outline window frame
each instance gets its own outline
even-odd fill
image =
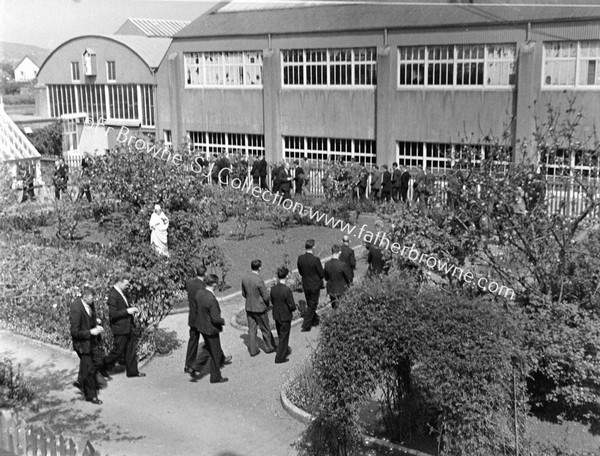
[[[311,160],[318,162],[329,162],[331,157],[338,159],[341,157],[344,163],[350,163],[353,158],[357,158],[361,162],[368,166],[376,165],[377,161],[376,140],[372,139],[354,138],[341,138],[319,137],[287,135],[281,136],[283,159],[290,160],[300,159],[306,157]]]
[[[106,68],[107,82],[111,83],[115,83],[117,82],[116,73],[116,63],[113,59],[112,61],[106,61]],[[111,76],[111,65],[112,63],[112,68],[113,78],[109,77]]]
[[[548,91],[562,91],[566,90],[581,91],[600,91],[600,54],[596,60],[596,71],[598,75],[598,84],[579,84],[582,62],[583,59],[589,61],[594,59],[587,57],[582,57],[581,52],[581,43],[596,43],[600,49],[600,40],[567,40],[559,41],[555,41],[544,41],[542,47],[542,69],[540,77],[541,79],[541,90]],[[575,65],[574,80],[574,84],[555,85],[546,83],[546,68],[549,60],[547,56],[547,45],[557,44],[555,43],[576,43],[576,48],[575,57],[570,59],[565,57],[550,58],[550,61],[562,61],[574,60]]]
[[[351,47],[287,49],[281,49],[280,53],[281,75],[281,89],[331,89],[335,90],[362,89],[371,90],[377,87],[377,47],[367,46],[365,47]],[[324,73],[324,83],[317,84],[309,83],[309,68],[320,68]],[[286,69],[297,68],[301,70],[301,83],[285,83]],[[335,76],[342,74],[333,72],[338,68],[349,67],[350,84],[333,83],[331,81],[341,79]],[[372,83],[368,84],[357,83],[357,79],[361,79],[362,71],[372,66],[370,77]],[[335,60],[336,51],[342,54],[350,53],[350,60]],[[324,52],[326,59],[319,61],[307,58],[320,52]],[[359,55],[363,51],[371,52],[372,60],[360,60]],[[298,60],[286,60],[286,56],[292,54],[301,56]],[[363,73],[365,78],[367,73]]]
[[[396,90],[458,90],[462,91],[483,90],[515,90],[518,58],[516,43],[503,42],[501,43],[479,43],[441,44],[397,46],[396,53],[397,62],[396,69]],[[458,84],[458,67],[466,64],[473,65],[483,64],[483,79],[481,84]],[[509,74],[507,83],[502,85],[494,84],[487,84],[490,62],[505,62],[512,65],[513,71]],[[435,65],[448,65],[450,61],[452,75],[452,84],[434,84],[429,80],[430,66]],[[423,67],[423,82],[414,84],[401,83],[401,66],[415,68]],[[514,59],[500,58],[491,58],[489,53],[490,47],[504,46],[512,48],[514,52]],[[468,49],[480,47],[483,46],[483,58],[458,57],[460,48]],[[447,48],[449,57],[436,59],[430,58],[430,52],[437,48]],[[402,50],[413,49],[411,58],[403,60],[401,56]],[[419,49],[423,49],[423,58],[419,57]],[[514,75],[511,83],[511,74]],[[416,54],[416,58],[412,57]]]
[[[239,89],[263,89],[263,54],[262,50],[245,50],[243,51],[209,51],[187,52],[183,52],[183,67],[184,89],[212,89],[216,88]],[[203,72],[200,76],[201,84],[188,83],[188,69],[190,65],[188,58],[195,60],[194,55],[199,56],[201,60],[197,63],[190,64],[193,69],[197,67]],[[242,69],[242,84],[233,84],[227,82],[226,74],[227,68],[231,72],[236,66]],[[217,68],[219,69],[218,76],[219,83],[207,83],[207,68]],[[228,63],[226,57],[234,54],[239,54],[240,58],[239,62]],[[207,56],[213,56],[218,57],[217,63],[209,63],[207,67]],[[255,84],[250,83],[257,74],[260,74],[260,84]],[[256,58],[260,58],[260,63],[250,62],[251,58]],[[258,72],[255,68],[259,68]]]
[[[71,61],[70,63],[71,77],[71,82],[76,83],[80,83],[81,81],[81,69],[78,61]],[[77,76],[77,78],[75,78],[75,71],[73,70],[76,70]]]

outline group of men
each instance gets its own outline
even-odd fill
[[[109,292],[108,303],[110,325],[113,336],[113,346],[108,356],[103,356],[101,338],[104,331],[95,309],[93,292],[90,287],[84,286],[81,297],[72,302],[70,308],[70,332],[72,337],[74,349],[80,359],[78,379],[73,383],[83,394],[86,401],[98,405],[103,403],[98,397],[98,391],[104,382],[100,377],[107,379],[111,378],[109,373],[118,360],[124,364],[127,377],[144,377],[145,373],[138,371],[134,330],[135,325],[134,316],[140,312],[136,306],[130,306],[125,293],[129,286],[129,277],[123,276],[114,285]]]

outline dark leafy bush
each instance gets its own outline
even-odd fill
[[[35,396],[34,390],[24,378],[19,365],[15,371],[11,359],[6,358],[0,361],[0,408],[9,407],[17,407],[25,405],[31,401]]]

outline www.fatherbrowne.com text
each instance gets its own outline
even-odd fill
[[[232,168],[221,168],[218,174],[219,182],[263,200],[281,207],[287,210],[309,218],[330,227],[339,229],[344,233],[381,248],[389,250],[394,254],[399,254],[418,264],[422,263],[433,271],[437,271],[442,275],[451,275],[470,284],[475,282],[478,287],[491,293],[514,300],[515,294],[514,290],[484,277],[476,278],[474,274],[446,261],[440,260],[434,256],[419,252],[414,246],[403,246],[396,242],[392,243],[385,233],[378,231],[374,233],[366,229],[367,225],[363,224],[356,234],[356,226],[333,217],[307,206],[289,199],[284,199],[282,194],[274,194],[268,190],[262,190],[259,186],[251,185],[249,177],[243,182],[238,178],[229,180],[228,175],[233,172]],[[166,146],[149,145],[144,139],[129,135],[128,127],[121,127],[117,136],[117,141],[124,145],[133,147],[138,150],[145,150],[154,157],[178,165],[183,164],[183,156],[173,152]],[[190,170],[209,179],[212,174],[214,164],[204,173],[199,161],[201,154],[190,164]],[[94,126],[91,119],[86,119],[85,127],[89,128]],[[104,125],[99,121],[96,127]]]

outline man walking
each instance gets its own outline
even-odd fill
[[[125,293],[129,285],[129,279],[126,277],[121,277],[109,292],[108,303],[111,330],[114,336],[113,347],[109,355],[103,359],[103,370],[108,371],[113,367],[114,363],[124,356],[127,377],[146,377],[145,373],[139,372],[136,355],[136,348],[134,332],[134,317],[139,311],[138,307],[129,306]]]
[[[342,239],[341,254],[340,252],[339,260],[347,264],[350,268],[352,274],[351,279],[351,283],[354,276],[354,272],[356,268],[356,262],[355,253],[353,249],[349,246],[350,240],[349,235],[344,235]]]
[[[330,298],[331,305],[333,309],[336,309],[340,298],[345,292],[352,282],[352,273],[349,265],[339,260],[341,249],[337,244],[332,246],[332,254],[333,258],[326,263],[324,269],[324,275],[327,282],[327,291]]]
[[[249,338],[248,347],[251,356],[257,356],[260,352],[257,342],[257,329],[260,328],[263,338],[265,346],[265,353],[274,353],[276,345],[270,327],[269,317],[267,312],[270,302],[270,297],[265,283],[259,274],[262,264],[261,260],[254,260],[250,263],[252,272],[242,279],[242,294],[246,301],[245,307],[248,321],[248,332]]]
[[[292,182],[294,179],[290,171],[290,165],[288,162],[284,162],[278,174],[279,180],[279,192],[282,193],[284,199],[291,199],[291,190]]]
[[[288,361],[287,356],[292,353],[289,347],[289,339],[291,327],[292,314],[296,309],[296,307],[291,289],[285,283],[289,273],[288,268],[282,267],[277,272],[278,283],[271,288],[270,296],[273,307],[273,319],[275,320],[278,338],[277,352],[275,358],[275,363],[284,363]]]
[[[198,291],[205,288],[205,284],[204,280],[206,272],[206,268],[201,265],[193,267],[194,272],[194,276],[187,281],[185,286],[187,291],[189,310],[188,320],[189,332],[189,338],[184,369],[184,373],[190,373],[192,369],[197,356],[199,343],[200,333],[196,325],[198,312],[197,304],[195,300],[195,297]]]
[[[388,169],[387,165],[383,165],[382,168],[383,172],[382,176],[381,195],[381,200],[384,201],[389,202],[391,199],[392,185],[392,181],[391,174]]]
[[[91,289],[84,287],[82,297],[72,302],[70,308],[70,331],[73,342],[73,347],[80,360],[79,375],[79,379],[76,386],[83,390],[85,400],[94,404],[98,405],[102,404],[97,395],[98,388],[96,380],[96,374],[101,366],[101,360],[98,360],[94,355],[100,347],[99,336],[104,330],[103,327],[98,324],[97,317],[93,301],[93,295]]]
[[[298,271],[302,278],[302,283],[307,304],[307,309],[305,313],[301,331],[304,332],[310,331],[312,327],[319,324],[319,317],[317,311],[320,290],[323,284],[324,272],[320,259],[314,255],[313,250],[315,243],[314,239],[308,239],[305,244],[305,254],[299,256],[297,262]]]
[[[409,184],[411,177],[411,176],[407,168],[403,166],[403,171],[400,178],[400,192],[401,198],[403,202],[408,204],[408,198],[407,193],[408,195]]]
[[[219,333],[222,332],[225,321],[221,316],[221,312],[219,304],[214,294],[214,290],[215,286],[218,282],[218,276],[211,274],[206,277],[205,282],[206,287],[198,291],[195,298],[198,308],[197,322],[196,325],[204,340],[204,348],[208,353],[210,361],[210,383],[223,383],[228,381],[228,378],[222,377],[220,369],[222,365],[231,363],[231,359],[223,359],[223,352],[221,346]],[[196,370],[195,366],[191,373],[193,379],[196,379],[201,369]]]

